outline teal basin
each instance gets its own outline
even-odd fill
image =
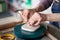
[[[46,29],[44,25],[41,25],[39,29],[38,28],[35,32],[31,32],[27,31],[21,29],[22,25],[25,25],[23,24],[18,24],[20,25],[16,25],[14,28],[14,34],[15,34],[17,38],[26,39],[33,39],[42,37],[45,33],[46,31]]]

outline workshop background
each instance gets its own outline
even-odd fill
[[[22,23],[22,21],[23,20],[20,14],[18,11],[16,12],[17,9],[19,9],[19,6],[16,5],[19,5],[19,2],[17,3],[16,0],[8,0],[8,1],[5,0],[0,0],[0,37],[5,34],[11,34],[12,35],[13,34],[13,38],[14,38],[14,40],[19,40],[15,37],[13,30],[14,30],[14,27],[18,24]],[[57,27],[49,23],[49,21],[48,21],[44,25],[47,26],[47,31],[46,32],[46,34],[41,38],[41,40],[60,40],[60,28],[59,27]],[[51,8],[52,8],[53,3],[47,10],[43,11],[41,13],[47,13],[48,14],[48,13],[52,13],[52,11],[51,11],[52,9]],[[14,6],[17,6],[17,9]],[[0,40],[3,40],[0,38]],[[15,5],[13,6],[13,5]],[[9,1],[9,2],[8,2]],[[6,40],[7,40],[7,39]]]

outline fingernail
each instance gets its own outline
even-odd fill
[[[32,26],[31,23],[30,26]]]
[[[31,26],[30,22],[29,25]]]

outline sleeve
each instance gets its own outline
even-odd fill
[[[53,13],[60,13],[60,5],[60,0],[58,0],[59,2],[55,1],[54,2],[52,6],[52,10],[51,8],[52,12]],[[60,28],[60,22],[49,22],[58,28]]]
[[[55,0],[52,6],[52,12],[55,13],[60,13],[60,0],[56,1]]]

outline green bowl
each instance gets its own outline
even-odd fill
[[[43,25],[41,25],[39,29],[38,29],[34,32],[25,31],[21,29],[22,25],[25,25],[23,24],[18,24],[20,25],[16,25],[14,29],[14,33],[18,38],[25,39],[33,39],[41,37],[45,34],[46,30],[45,26]]]

